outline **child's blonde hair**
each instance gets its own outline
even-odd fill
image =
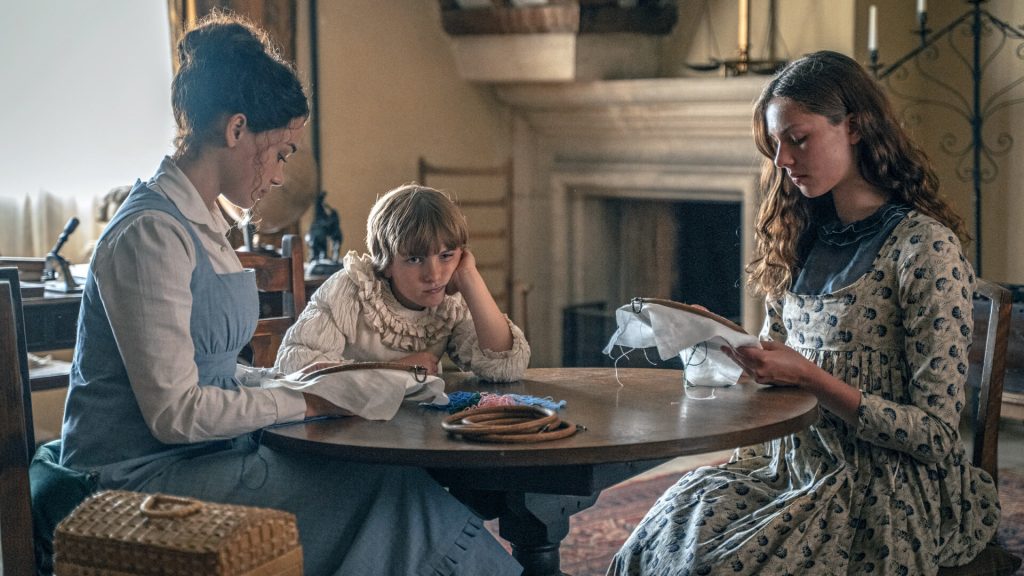
[[[468,241],[468,231],[465,216],[448,195],[432,188],[413,184],[406,184],[390,191],[376,201],[368,217],[366,242],[376,274],[382,274],[398,255],[430,255],[445,249],[464,248]]]

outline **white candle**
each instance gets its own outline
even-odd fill
[[[920,15],[926,12],[926,10],[927,0],[917,0],[917,14]]]
[[[741,53],[748,53],[750,44],[749,31],[749,0],[739,0],[738,9],[739,14],[738,23],[738,46]]]
[[[875,51],[878,49],[877,40],[877,9],[875,5],[870,5],[869,10],[868,46],[868,51]]]

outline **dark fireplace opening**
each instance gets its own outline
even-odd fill
[[[606,214],[610,214],[608,235],[617,245],[615,261],[609,270],[607,298],[569,305],[563,309],[562,362],[564,366],[612,366],[614,361],[601,352],[615,330],[615,309],[636,296],[663,298],[702,306],[737,323],[742,323],[742,277],[741,202],[690,200],[678,201],[610,199],[606,203]],[[657,367],[681,368],[678,357],[662,362],[654,350],[648,350],[646,356],[639,349],[620,362],[618,366],[647,367],[652,361]]]
[[[677,260],[679,264],[673,287],[671,300],[704,306],[710,310],[737,323],[742,325],[741,308],[742,291],[741,204],[737,202],[695,202],[675,202],[675,220],[678,224],[677,235]]]

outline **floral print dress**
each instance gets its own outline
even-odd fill
[[[931,218],[911,210],[888,235],[865,273],[846,286],[818,296],[789,293],[766,304],[768,314],[760,337],[785,343],[863,394],[855,426],[822,409],[818,423],[801,432],[737,451],[729,463],[690,472],[657,501],[614,559],[608,574],[694,575],[713,574],[857,574],[912,575],[935,574],[940,566],[963,565],[981,551],[997,529],[1000,512],[996,489],[989,474],[971,465],[958,432],[971,339],[973,271],[952,231]]]

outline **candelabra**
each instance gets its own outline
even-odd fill
[[[767,40],[768,56],[763,59],[756,59],[752,58],[750,35],[750,0],[738,0],[738,57],[734,59],[720,59],[713,54],[708,62],[699,64],[689,63],[687,67],[694,71],[704,72],[722,69],[726,76],[738,76],[750,73],[767,74],[774,74],[786,64],[786,60],[774,58],[774,45],[778,33],[776,15],[776,0],[768,0],[768,27]],[[702,8],[703,15],[707,22],[709,39],[713,42],[713,32],[711,28],[708,4],[706,0]],[[716,47],[713,53],[718,53]]]
[[[921,44],[888,66],[879,65],[877,45],[869,41],[869,67],[890,92],[908,103],[901,113],[908,123],[921,122],[916,110],[921,107],[933,107],[945,112],[944,120],[961,120],[970,128],[971,138],[966,144],[951,131],[943,134],[939,141],[939,150],[955,159],[957,178],[973,185],[975,269],[980,277],[982,264],[982,186],[995,180],[999,172],[997,159],[1007,154],[1013,145],[1013,135],[1001,130],[992,141],[985,139],[985,122],[994,113],[1024,101],[1018,88],[1024,81],[1018,66],[1013,67],[1014,72],[1007,84],[982,96],[982,77],[1007,47],[1012,48],[1010,57],[1015,59],[1014,66],[1024,60],[1024,31],[999,19],[981,6],[988,0],[967,0],[970,8],[949,24],[933,33],[927,26],[928,22],[923,0],[918,0],[918,27],[912,32],[920,37]],[[970,76],[970,94],[966,95],[954,84],[955,72],[948,68],[959,64]],[[910,80],[914,72],[928,85],[929,90],[907,89],[900,83]],[[946,49],[951,50],[955,58],[940,60],[940,51]]]

